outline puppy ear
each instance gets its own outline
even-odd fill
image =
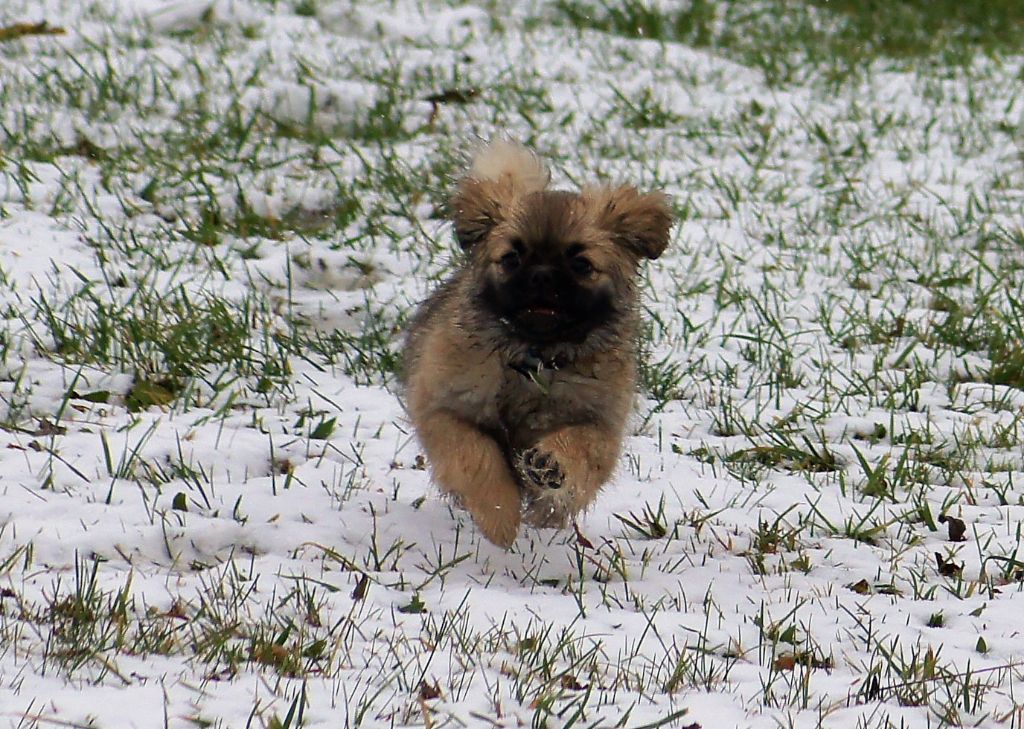
[[[499,140],[489,144],[477,153],[467,174],[460,182],[450,202],[457,240],[463,249],[468,249],[485,238],[497,224],[505,220],[518,197],[545,189],[550,179],[550,173],[535,155],[524,147],[508,141]]]
[[[673,219],[668,197],[661,192],[641,193],[632,187],[626,185],[615,188],[599,188],[585,193],[597,210],[598,225],[612,235],[616,242],[625,247],[637,257],[658,258],[667,246]]]

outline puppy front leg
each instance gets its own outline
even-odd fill
[[[574,425],[563,427],[540,438],[533,447],[517,452],[514,457],[514,466],[527,493],[529,504],[526,516],[528,522],[536,526],[564,526],[570,518],[587,507],[593,500],[602,486],[612,475],[620,451],[621,434],[608,428],[591,425]]]
[[[434,480],[444,492],[453,495],[470,513],[476,525],[489,541],[505,548],[510,547],[518,534],[521,518],[521,492],[508,466],[503,452],[496,441],[473,425],[446,410],[435,410],[416,423],[420,440],[426,450]]]

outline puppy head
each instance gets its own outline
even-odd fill
[[[642,194],[630,186],[588,188],[579,193],[547,190],[548,172],[531,152],[507,142],[483,150],[452,199],[456,235],[463,248],[470,251],[481,303],[496,317],[507,324],[515,335],[528,343],[581,342],[593,331],[613,323],[618,316],[634,307],[636,269],[641,258],[657,258],[667,246],[672,220],[667,198],[659,193]]]
[[[545,190],[550,180],[550,172],[532,152],[514,143],[499,140],[491,143],[477,154],[468,173],[461,181],[450,203],[453,214],[456,236],[461,247],[466,251],[486,239],[495,226],[507,219],[519,197]]]

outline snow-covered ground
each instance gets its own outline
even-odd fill
[[[0,28],[47,21],[0,46],[0,722],[19,727],[349,726],[810,727],[1024,726],[1023,414],[1024,410],[1024,102],[1021,58],[978,58],[966,67],[877,61],[837,81],[811,63],[786,83],[726,52],[572,26],[566,3],[347,2],[264,0],[7,0],[0,8]],[[551,162],[559,185],[609,178],[669,192],[680,217],[669,252],[647,268],[644,387],[618,476],[574,531],[526,530],[509,552],[490,545],[433,491],[394,380],[405,317],[454,260],[443,200],[475,140],[501,134],[525,141]]]

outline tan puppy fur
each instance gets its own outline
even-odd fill
[[[591,503],[615,468],[635,393],[638,316],[637,270],[642,258],[657,258],[667,245],[672,219],[667,199],[660,193],[642,194],[630,186],[585,188],[578,192],[548,190],[549,172],[531,152],[510,142],[496,142],[480,151],[450,201],[457,239],[468,255],[463,265],[419,309],[408,336],[405,353],[406,404],[439,488],[464,506],[487,539],[506,548],[514,541],[523,519],[537,526],[562,526]]]

